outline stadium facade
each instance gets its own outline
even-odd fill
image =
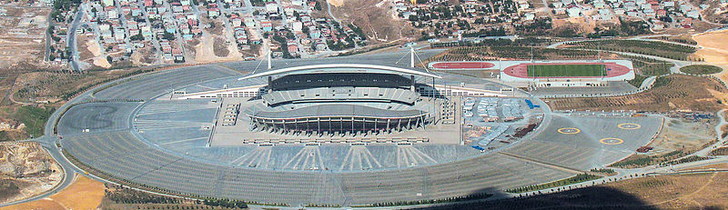
[[[423,101],[417,87],[424,91],[426,85],[416,83],[416,76],[425,79],[440,78],[437,75],[390,67],[364,69],[360,68],[342,67],[323,68],[319,67],[307,67],[249,75],[246,79],[265,77],[268,81],[260,97],[260,103],[247,108],[244,112],[252,124],[251,129],[299,133],[327,134],[331,133],[386,132],[423,127],[433,121],[434,108],[431,102]]]

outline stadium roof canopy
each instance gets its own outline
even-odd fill
[[[391,119],[420,117],[426,113],[419,110],[389,110],[359,105],[343,104],[325,104],[321,105],[308,106],[293,110],[277,111],[258,111],[252,114],[255,118],[276,119],[284,119],[307,118],[324,117],[322,118],[333,117],[361,117],[382,118]]]
[[[328,73],[393,73],[408,74],[427,77],[441,78],[440,76],[427,72],[420,71],[396,67],[378,65],[364,64],[321,64],[317,65],[313,65],[299,66],[274,70],[248,75],[237,80],[243,80],[260,77],[287,74],[305,74]]]

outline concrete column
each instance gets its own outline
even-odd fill
[[[389,131],[390,129],[390,125],[391,119],[387,119],[386,130]]]
[[[411,83],[411,91],[415,91],[415,86],[416,82],[415,81],[415,77],[414,75],[410,75]]]

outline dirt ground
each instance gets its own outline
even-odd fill
[[[352,23],[360,27],[367,36],[368,40],[372,41],[376,43],[388,42],[401,39],[406,39],[411,42],[415,37],[419,36],[420,32],[414,29],[407,21],[399,19],[390,8],[391,4],[387,1],[381,0],[359,0],[355,1],[351,0],[347,1],[341,0],[326,0],[332,3],[332,12],[336,18],[340,21],[342,25],[346,25]],[[328,16],[325,5],[320,15]]]
[[[338,7],[340,7],[344,5],[344,0],[326,0],[327,2],[333,6]]]
[[[79,60],[89,63],[92,63],[94,66],[109,69],[111,65],[101,51],[101,47],[97,41],[91,37],[80,36],[78,41],[80,52],[80,56]]]
[[[79,89],[110,78],[115,78],[132,70],[116,70],[114,71],[103,71],[84,74],[71,74],[47,72],[32,72],[19,75],[15,82],[13,92],[13,100],[20,102],[28,102],[32,103],[40,101],[57,102],[63,100],[62,97]]]
[[[617,189],[637,197],[644,202],[650,205],[658,208],[673,209],[683,209],[694,208],[723,209],[728,208],[728,188],[725,188],[725,183],[728,183],[728,173],[713,173],[711,174],[681,175],[674,175],[649,177],[608,184],[605,186]]]
[[[226,61],[233,61],[242,59],[242,55],[237,49],[235,44],[224,44],[225,39],[217,37],[219,36],[209,33],[204,33],[200,39],[200,43],[195,46],[195,61],[199,63],[219,62]],[[227,48],[222,48],[223,46],[227,46]]]
[[[696,54],[704,58],[706,62],[716,65],[728,65],[728,43],[724,40],[728,40],[728,30],[700,34],[693,36],[693,39],[698,42],[698,45],[704,47],[704,49],[697,50]]]
[[[726,108],[725,102],[728,91],[719,83],[712,79],[682,75],[671,75],[657,81],[664,84],[641,93],[624,96],[589,98],[580,98],[550,99],[548,103],[554,110],[603,110],[607,111],[618,110],[633,110],[644,111],[665,112],[677,110],[684,110],[718,112],[716,111]]]
[[[569,18],[557,19],[553,20],[552,24],[552,28],[556,30],[570,28],[575,28],[577,33],[592,33],[594,32],[594,28],[597,26],[596,21],[586,21],[586,19],[582,17],[572,17],[574,18]]]
[[[724,187],[728,180],[728,173],[720,173],[693,174],[683,175],[667,175],[643,177],[583,188],[556,193],[542,195],[526,198],[446,205],[435,209],[517,209],[521,210],[538,209],[724,209],[728,208],[728,188]]]
[[[728,30],[719,31],[708,33],[698,34],[692,37],[696,41],[698,42],[698,45],[705,48],[698,50],[694,55],[704,58],[706,62],[714,65],[719,66],[725,69],[728,68],[728,42],[724,41],[728,39]],[[724,81],[728,81],[728,72],[724,72],[720,74],[717,76]]]
[[[7,207],[0,208],[0,210],[9,210],[40,209],[64,209],[68,210],[77,209],[96,209],[101,204],[106,189],[103,183],[91,179],[84,176],[77,176],[73,184],[60,192],[45,199],[40,200]]]
[[[45,150],[37,143],[27,142],[17,143],[19,142],[5,142],[0,145],[0,182],[2,186],[0,188],[0,203],[19,200],[34,196],[47,191],[59,184],[62,179],[63,174],[61,169]]]
[[[713,141],[716,137],[715,131],[713,129],[716,124],[715,120],[708,122],[693,122],[688,120],[684,120],[671,118],[666,118],[662,132],[655,139],[650,145],[655,148],[654,153],[659,154],[679,150],[685,151],[686,153],[690,153],[702,149],[703,146],[709,142]]]
[[[698,170],[702,170],[721,169],[728,169],[728,163],[718,163],[720,164],[715,164],[703,166],[696,167],[679,170],[682,171]]]
[[[45,32],[48,25],[46,18],[50,12],[50,8],[26,7],[27,3],[20,2],[2,4],[1,9],[7,14],[0,16],[0,70],[8,70],[15,71],[19,69],[29,70],[55,68],[50,63],[44,62],[45,44]]]

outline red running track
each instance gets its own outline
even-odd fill
[[[591,64],[604,65],[607,70],[607,77],[615,77],[624,75],[632,71],[629,67],[618,64],[613,62],[597,63],[589,63],[586,62],[582,63],[523,63],[505,68],[503,71],[507,75],[520,78],[598,78],[602,76],[585,76],[577,77],[573,76],[557,77],[529,77],[528,74],[528,69],[527,71],[529,65],[576,65]]]
[[[432,67],[440,69],[485,69],[490,68],[495,66],[495,64],[488,62],[439,62],[441,63],[436,63],[432,65]]]

